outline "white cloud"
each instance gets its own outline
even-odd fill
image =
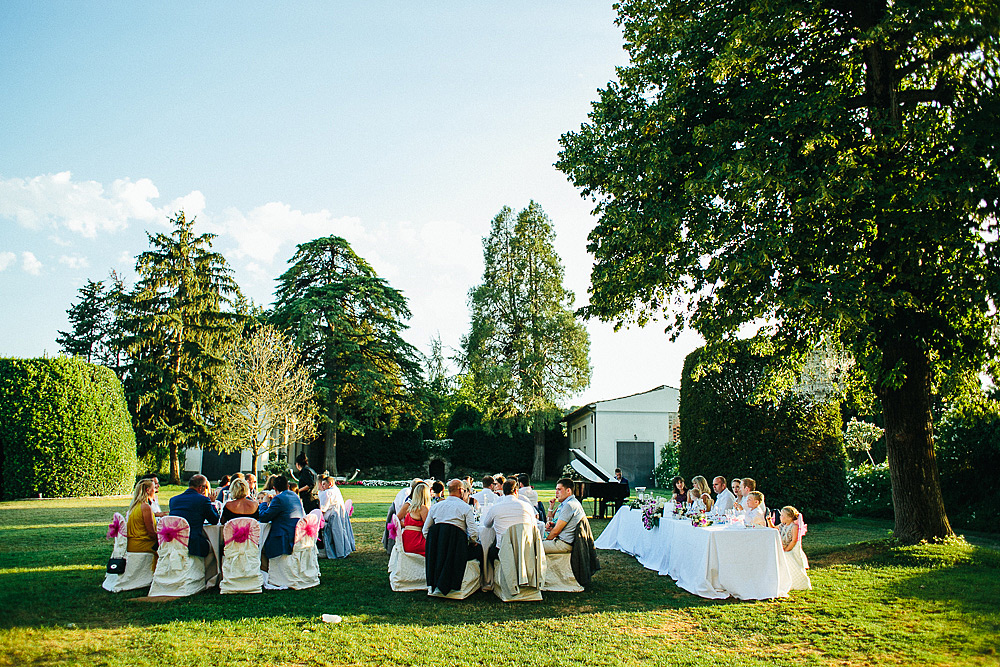
[[[9,266],[16,261],[17,257],[15,253],[7,251],[3,251],[5,252],[0,252],[0,271],[4,271]]]
[[[32,252],[26,251],[21,253],[22,261],[22,267],[25,272],[35,276],[40,275],[40,272],[43,265],[35,256]]]
[[[71,172],[66,171],[53,174],[47,174],[28,179],[14,178],[0,180],[0,217],[14,220],[23,227],[34,230],[67,230],[88,238],[94,238],[99,233],[121,231],[132,221],[146,222],[163,221],[178,203],[200,206],[199,211],[204,210],[204,196],[196,191],[175,200],[168,206],[158,207],[151,202],[159,197],[159,191],[150,179],[143,178],[134,182],[127,178],[114,180],[107,189],[98,181],[73,181]],[[54,235],[53,242],[62,245],[63,241]]]
[[[80,269],[89,267],[89,260],[85,257],[74,255],[75,256],[61,255],[58,262],[72,269]]]

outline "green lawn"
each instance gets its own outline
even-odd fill
[[[1000,665],[1000,544],[995,536],[977,535],[949,544],[894,548],[886,539],[889,522],[847,519],[811,526],[804,546],[812,561],[813,592],[794,592],[788,600],[749,602],[704,600],[689,594],[620,553],[600,551],[603,567],[590,591],[579,595],[547,593],[542,603],[502,604],[491,594],[478,594],[463,603],[390,592],[386,575],[387,558],[379,543],[385,509],[397,490],[344,487],[357,508],[353,522],[360,550],[344,561],[320,561],[322,585],[307,591],[281,591],[252,596],[220,596],[215,590],[172,603],[130,603],[145,591],[112,595],[99,588],[110,547],[104,536],[111,512],[124,509],[125,499],[44,500],[0,503],[0,665],[340,665],[344,664],[439,665],[692,665],[856,665],[895,664]],[[342,615],[343,623],[329,626],[318,619],[323,612]],[[163,488],[162,503],[180,489]],[[551,497],[551,489],[542,489],[543,501]],[[595,532],[607,523],[594,521]]]

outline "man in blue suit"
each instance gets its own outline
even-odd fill
[[[259,505],[259,522],[271,522],[271,529],[264,544],[263,553],[269,559],[292,553],[296,526],[299,520],[306,516],[298,496],[288,490],[288,480],[283,476],[279,476],[273,480],[274,489],[279,492],[270,503]]]
[[[189,482],[189,488],[182,493],[172,498],[169,503],[170,515],[184,518],[190,526],[189,555],[203,557],[208,555],[210,548],[208,541],[204,533],[203,526],[206,521],[210,524],[218,524],[220,517],[213,504],[215,494],[211,492],[209,482],[204,475],[198,474],[193,476]]]

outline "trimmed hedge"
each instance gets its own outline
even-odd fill
[[[385,466],[403,466],[416,469],[425,462],[427,453],[423,443],[423,437],[420,430],[408,430],[401,429],[390,432],[371,431],[363,435],[356,435],[337,433],[337,463],[340,470],[349,472],[357,468],[364,470]]]
[[[52,359],[0,359],[0,473],[3,479],[2,498],[7,499],[38,496],[55,497],[128,494],[134,485],[137,463],[135,437],[120,381],[110,369],[72,358],[59,357]]]
[[[710,479],[720,474],[730,480],[735,477],[752,477],[765,495],[767,507],[773,509],[792,504],[805,514],[808,521],[828,520],[843,513],[846,499],[846,455],[842,435],[843,425],[839,406],[835,403],[814,404],[803,398],[786,393],[773,401],[754,397],[768,374],[769,357],[753,352],[747,342],[739,346],[730,361],[694,379],[704,348],[693,351],[686,359],[682,378],[679,414],[681,432],[678,459],[680,473],[687,480],[698,474]]]

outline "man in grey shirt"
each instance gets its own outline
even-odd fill
[[[556,498],[561,502],[558,511],[554,511],[555,500],[550,501],[549,520],[546,527],[549,531],[543,543],[545,553],[564,553],[571,552],[577,526],[585,516],[582,505],[573,493],[573,482],[568,478],[561,478],[556,485]]]

